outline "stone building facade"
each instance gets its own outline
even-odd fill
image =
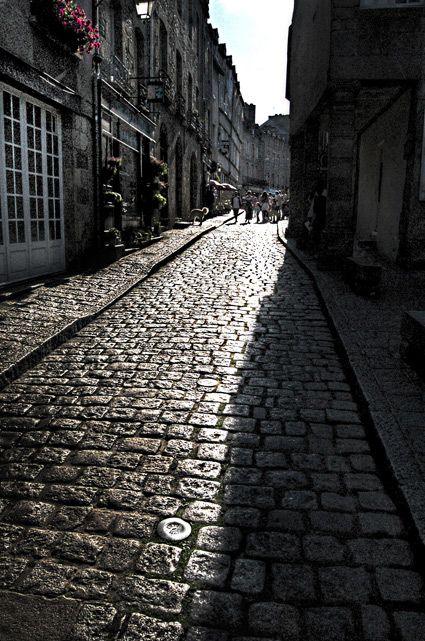
[[[47,273],[60,271],[77,260],[95,240],[95,227],[92,186],[94,170],[91,154],[93,139],[92,80],[91,60],[89,56],[78,56],[49,31],[29,0],[17,0],[8,4],[0,22],[0,195],[1,199],[0,244],[0,282],[15,281]]]
[[[264,165],[264,146],[262,133],[260,127],[256,122],[256,105],[244,103],[244,108],[243,131],[243,148],[241,162],[241,182],[245,190],[250,190],[256,192],[262,191],[267,185],[265,178]]]
[[[45,7],[37,0],[17,0],[8,7],[0,24],[0,105],[0,188],[1,200],[0,283],[25,279],[77,266],[102,245],[104,224],[102,205],[102,172],[109,155],[120,156],[123,162],[117,179],[131,214],[140,206],[141,157],[143,145],[149,144],[154,132],[154,123],[148,118],[146,107],[141,110],[136,80],[138,64],[137,31],[139,20],[133,0],[103,0],[97,16],[92,14],[92,1],[82,0],[78,5],[99,25],[103,41],[102,56],[78,53],[57,21],[50,18],[49,1],[45,0]]]
[[[241,176],[241,181],[244,188],[256,191],[267,189],[274,191],[288,189],[290,172],[289,151],[289,116],[277,114],[269,117],[267,121],[261,125],[255,124],[255,105],[244,104],[244,124],[243,135],[244,139]]]
[[[146,78],[151,115],[155,119],[157,135],[154,154],[169,165],[167,196],[167,207],[162,212],[162,223],[171,227],[177,218],[187,218],[192,208],[201,206],[203,193],[205,189],[208,162],[207,157],[210,150],[210,121],[208,96],[210,91],[210,75],[204,71],[208,68],[208,2],[204,0],[175,1],[157,0],[152,18],[145,26],[144,38],[150,49],[147,57]]]
[[[235,66],[217,32],[209,22],[209,0],[156,0],[150,21],[139,19],[136,0],[79,0],[78,4],[99,28],[102,44],[99,56],[76,52],[40,13],[53,5],[53,0],[15,0],[7,9],[0,24],[0,233],[0,284],[56,272],[79,265],[103,247],[106,229],[112,225],[125,234],[140,229],[152,228],[155,214],[162,227],[171,227],[177,219],[189,219],[191,209],[203,205],[210,178],[240,186],[243,136],[243,102]],[[168,163],[168,174],[163,191],[168,204],[157,213],[149,200],[151,156]],[[125,205],[110,204],[105,199],[113,194],[118,204],[120,197]]]
[[[307,198],[320,179],[327,187],[327,212],[319,258],[324,266],[339,265],[343,257],[351,254],[362,241],[375,244],[378,252],[390,260],[408,266],[422,265],[425,261],[425,182],[423,136],[425,103],[424,94],[424,2],[420,0],[407,3],[400,0],[297,0],[295,6],[289,42],[288,81],[287,96],[291,102],[291,215],[288,235],[301,237],[307,206]]]
[[[289,153],[289,116],[285,115],[277,114],[269,117],[267,121],[260,126],[264,150],[264,159],[263,174],[268,186],[273,190],[283,190],[289,187],[290,170]]]
[[[220,182],[226,182],[236,186],[240,183],[243,118],[243,101],[235,67],[233,64],[232,57],[227,54],[226,45],[219,42],[219,35],[216,29],[210,28],[210,37],[212,60],[212,89],[210,97],[212,122],[211,139],[212,144],[211,155],[216,177]]]

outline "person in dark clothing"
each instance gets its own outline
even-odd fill
[[[314,197],[313,208],[312,231],[312,238],[313,252],[316,254],[319,249],[322,232],[326,224],[326,212],[327,192],[325,186],[322,182],[319,182]]]

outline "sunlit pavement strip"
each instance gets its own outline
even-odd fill
[[[209,235],[132,292],[32,370],[5,389],[1,397],[3,447],[0,521],[1,569],[0,630],[8,641],[259,641],[418,641],[425,625],[422,580],[399,515],[377,472],[360,418],[326,322],[310,282],[276,238],[276,227],[271,225],[229,225]],[[192,525],[192,534],[185,540],[167,543],[157,533],[158,522],[175,515]]]

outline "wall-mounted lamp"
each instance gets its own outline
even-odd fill
[[[144,1],[136,3],[136,10],[138,15],[141,20],[149,20],[152,15],[153,5],[155,0],[144,0]]]

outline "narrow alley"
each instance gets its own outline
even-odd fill
[[[423,581],[415,566],[414,541],[387,486],[351,390],[330,329],[311,282],[277,238],[275,225],[224,225],[204,237],[133,290],[83,330],[3,390],[0,397],[2,433],[0,513],[0,641],[420,641],[425,626]],[[159,521],[176,515],[191,524],[191,536],[179,542],[164,541],[156,532]]]

